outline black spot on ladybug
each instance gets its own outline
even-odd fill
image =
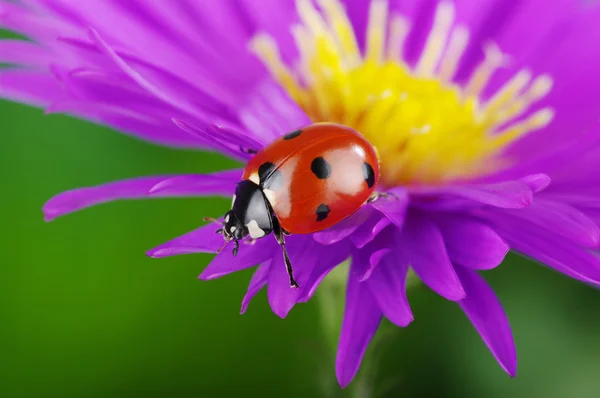
[[[283,139],[286,140],[290,140],[295,138],[299,136],[302,132],[303,131],[299,129],[294,131],[293,131],[283,136]]]
[[[375,182],[375,178],[374,171],[371,165],[366,162],[364,162],[362,167],[364,180],[365,180],[369,188],[372,188]]]
[[[331,174],[332,169],[330,164],[322,157],[317,157],[312,161],[311,165],[311,169],[317,178],[322,179],[327,179]]]
[[[330,211],[330,207],[325,204],[320,204],[316,210],[317,218],[317,223],[326,219]]]
[[[275,169],[275,165],[273,163],[269,162],[265,162],[259,167],[258,171],[260,184],[263,184],[266,179],[273,173]]]

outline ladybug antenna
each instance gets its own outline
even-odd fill
[[[206,222],[212,222],[221,225],[223,225],[223,222],[217,219],[210,217],[203,217],[203,221]]]
[[[227,245],[230,241],[229,240],[225,240],[224,244],[223,245],[220,249],[217,250],[217,253],[220,253]]]

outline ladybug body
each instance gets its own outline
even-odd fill
[[[234,255],[237,251],[238,241],[248,236],[253,239],[259,239],[273,232],[277,240],[282,247],[291,285],[298,287],[292,276],[291,265],[285,249],[284,234],[306,234],[320,231],[334,225],[354,213],[373,196],[379,177],[379,165],[375,150],[359,133],[347,127],[329,123],[319,123],[294,131],[279,138],[256,153],[246,166],[241,180],[237,186],[231,210],[226,213],[223,225],[219,232],[223,234],[226,242],[233,240],[236,244]]]

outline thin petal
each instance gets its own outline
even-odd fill
[[[600,244],[600,229],[596,223],[589,218],[582,212],[571,206],[556,201],[540,199],[535,200],[531,207],[524,212],[511,212],[512,217],[523,218],[541,228],[561,236],[583,246],[591,248],[597,248]]]
[[[483,270],[488,269],[492,269],[501,263],[510,249],[507,243],[489,226],[479,221],[463,217],[445,217],[436,221],[442,233],[445,242],[449,257],[452,263],[470,268]]]
[[[386,198],[380,198],[372,203],[371,206],[379,211],[401,230],[405,219],[409,201],[408,191],[404,190],[400,190],[396,189],[393,195]]]
[[[452,195],[484,204],[502,208],[513,208],[518,209],[527,207],[532,203],[533,193],[531,187],[523,182],[517,181],[509,181],[495,184],[487,184],[468,186],[451,186],[440,189],[440,193]]]
[[[351,271],[348,282],[346,299],[346,303],[344,315],[336,360],[336,374],[338,381],[342,388],[346,387],[352,380],[356,374],[358,370],[364,354],[378,327],[382,317],[382,312],[365,284],[360,282],[353,276]]]
[[[223,235],[215,233],[218,228],[215,224],[209,224],[187,233],[148,251],[146,254],[151,257],[160,258],[177,255],[197,253],[216,253],[223,245]]]
[[[406,280],[408,269],[408,264],[404,262],[394,253],[384,256],[378,267],[374,271],[365,283],[384,315],[393,323],[401,327],[405,327],[414,320],[408,301],[406,293]]]
[[[320,232],[314,233],[313,237],[317,242],[328,245],[336,243],[346,238],[355,232],[373,213],[367,206],[362,206],[357,212],[343,220],[337,224]]]
[[[199,194],[204,191],[209,191],[214,186],[220,186],[231,195],[235,192],[236,184],[241,178],[243,170],[239,169],[235,169],[207,175],[198,174],[177,176],[162,180],[148,191],[150,196],[169,196],[189,193],[196,192]]]
[[[465,293],[448,256],[443,238],[437,226],[427,218],[415,214],[408,217],[400,236],[400,243],[402,252],[409,264],[424,283],[441,296],[453,301],[461,300],[465,297]]]
[[[467,294],[465,298],[458,302],[459,305],[471,322],[504,370],[511,376],[516,376],[517,359],[516,350],[512,334],[507,317],[502,308],[500,303],[491,289],[482,277],[474,271],[465,269],[456,269]]]
[[[363,247],[354,251],[353,258],[354,267],[353,268],[354,273],[361,282],[369,279],[374,270],[376,269],[383,258],[385,257],[397,247],[398,239],[398,231],[394,228],[387,228],[373,240]]]
[[[46,220],[49,221],[61,216],[95,205],[117,200],[124,200],[148,198],[153,187],[163,182],[175,178],[195,178],[196,184],[188,188],[181,186],[163,193],[157,193],[154,197],[206,196],[213,195],[230,196],[233,192],[241,171],[233,170],[210,174],[190,176],[163,176],[143,177],[109,183],[91,187],[86,187],[64,192],[52,198],[44,205],[43,210]]]
[[[515,250],[575,279],[589,283],[600,284],[600,259],[588,250],[551,232],[541,229],[527,220],[515,218],[508,214],[490,214],[486,215],[500,236]]]
[[[320,252],[319,260],[312,271],[308,279],[304,284],[300,298],[297,300],[300,302],[306,302],[310,300],[314,294],[318,286],[321,282],[332,270],[350,257],[351,249],[351,243],[347,241],[343,241],[336,244],[328,245],[326,250]]]
[[[238,158],[248,159],[254,156],[243,150],[249,149],[259,151],[264,145],[247,136],[229,129],[212,125],[207,126],[204,130],[185,121],[173,117],[172,121],[176,126],[190,134],[201,139],[201,140],[211,142],[215,147],[219,148],[224,152]]]
[[[293,269],[293,276],[300,286],[300,288],[291,288],[281,249],[275,251],[269,275],[267,292],[269,302],[274,313],[280,317],[285,318],[289,312],[298,301],[304,290],[308,288],[306,284],[315,266],[323,261],[328,262],[325,253],[331,249],[316,242],[309,236],[294,236],[286,240],[286,246]]]
[[[440,209],[449,208],[473,207],[473,205],[487,205],[500,208],[513,209],[522,209],[531,205],[534,191],[541,191],[549,182],[549,178],[542,174],[535,174],[516,180],[493,183],[474,183],[470,184],[411,188],[411,194],[419,206]]]
[[[240,242],[240,246],[238,254],[234,257],[232,253],[233,242],[218,254],[198,277],[203,280],[212,280],[262,263],[270,259],[276,254],[276,250],[279,249],[274,239],[261,239],[252,244],[248,244],[247,241]],[[224,241],[221,236],[221,247]]]
[[[246,311],[250,302],[255,295],[267,284],[270,268],[270,262],[268,261],[259,266],[253,275],[249,284],[247,292],[242,300],[242,304],[240,314],[244,314]]]
[[[362,248],[374,239],[386,226],[391,224],[391,222],[388,218],[383,216],[381,213],[370,206],[365,206],[365,211],[368,215],[367,219],[361,223],[359,228],[350,236],[350,238],[357,248]]]

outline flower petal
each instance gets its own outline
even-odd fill
[[[525,183],[520,181],[509,181],[499,183],[491,184],[452,186],[445,187],[438,190],[438,194],[445,194],[471,200],[479,203],[501,208],[513,208],[518,209],[527,207],[532,203],[533,193],[531,187]]]
[[[200,192],[212,189],[212,186],[220,186],[224,188],[225,195],[230,196],[234,194],[236,186],[242,176],[243,170],[238,169],[211,174],[196,174],[176,176],[166,179],[164,179],[152,187],[148,192],[151,197],[162,196],[169,196],[195,192]],[[225,194],[229,191],[229,195]]]
[[[395,189],[393,195],[387,198],[379,198],[370,205],[379,211],[395,225],[401,229],[403,225],[409,203],[409,199],[408,192],[405,190]]]
[[[403,261],[394,253],[384,256],[379,265],[373,272],[368,280],[364,282],[368,287],[371,294],[375,299],[384,315],[393,323],[401,327],[405,327],[414,320],[408,301],[406,293],[406,281],[407,273],[409,268],[407,263]]]
[[[61,216],[95,205],[117,200],[148,198],[152,188],[164,181],[175,178],[194,179],[196,185],[188,187],[179,186],[166,192],[156,194],[154,197],[206,196],[217,195],[230,196],[242,172],[238,170],[229,170],[205,175],[183,176],[164,176],[142,177],[114,182],[91,187],[86,187],[64,192],[53,197],[44,205],[43,210],[46,220],[49,221]]]
[[[336,360],[336,374],[338,381],[342,388],[346,387],[352,380],[357,372],[365,352],[379,325],[382,317],[382,312],[364,282],[360,283],[351,271],[348,281],[345,310],[342,325]]]
[[[267,293],[269,302],[274,313],[280,317],[285,318],[289,312],[298,301],[304,290],[307,289],[306,283],[316,265],[323,262],[327,263],[326,251],[331,250],[326,246],[322,245],[313,240],[310,236],[292,236],[286,240],[286,246],[293,269],[293,276],[300,286],[300,288],[291,288],[283,257],[283,254],[281,249],[274,253],[268,281]]]
[[[344,239],[352,234],[372,215],[372,211],[367,206],[363,206],[355,213],[331,227],[319,232],[312,234],[313,238],[318,242],[327,245],[336,243]]]
[[[392,224],[389,218],[383,216],[381,213],[370,206],[364,206],[365,212],[369,217],[361,223],[359,228],[350,235],[350,239],[357,248],[362,248],[374,239],[386,226]]]
[[[326,249],[320,252],[319,260],[312,271],[309,277],[302,287],[302,293],[298,300],[300,302],[306,302],[310,300],[314,294],[318,286],[321,282],[332,270],[350,257],[351,247],[351,243],[347,241],[343,241],[336,244],[328,245]]]
[[[200,275],[198,279],[207,280],[212,280],[262,263],[277,255],[277,251],[279,248],[274,239],[261,239],[250,245],[247,240],[240,242],[240,246],[238,254],[234,257],[232,253],[232,243],[218,254],[204,270]],[[221,236],[221,247],[224,241]]]
[[[487,284],[483,278],[474,271],[466,269],[457,269],[458,274],[467,294],[465,298],[458,303],[504,370],[511,376],[515,376],[516,372],[517,362],[516,350],[512,334],[508,320],[498,300],[492,290]]]
[[[588,250],[549,231],[544,230],[527,220],[511,217],[513,216],[504,212],[499,214],[487,214],[486,216],[494,226],[499,235],[515,250],[575,279],[598,285],[600,284],[600,259]]]
[[[263,145],[255,140],[245,135],[235,131],[214,125],[210,125],[205,128],[205,131],[185,121],[175,118],[171,118],[172,122],[177,126],[188,133],[203,140],[211,143],[222,151],[237,158],[248,159],[254,156],[244,151],[248,149],[254,150],[258,150],[262,149]]]
[[[217,227],[213,224],[208,224],[176,238],[148,251],[147,255],[154,258],[160,258],[177,255],[197,253],[216,253],[223,245],[223,239],[222,235],[216,233]]]
[[[507,243],[489,226],[479,221],[463,217],[445,217],[435,221],[439,227],[445,242],[449,257],[452,263],[470,268],[482,270],[491,269],[499,265],[503,260],[510,249]]]
[[[589,218],[582,212],[569,205],[561,203],[557,201],[540,199],[535,200],[531,207],[524,212],[511,212],[512,217],[523,218],[541,228],[561,236],[583,246],[591,248],[597,248],[600,244],[600,229],[596,223]]]
[[[268,280],[270,268],[270,261],[267,261],[259,266],[253,275],[250,281],[247,292],[243,298],[241,307],[240,314],[244,314],[246,311],[250,302],[255,295],[266,285]]]
[[[408,262],[415,272],[424,283],[441,296],[453,301],[461,300],[465,297],[465,293],[457,276],[448,256],[443,238],[438,228],[432,221],[421,215],[411,214],[407,219],[399,240],[400,249]]]
[[[373,240],[358,250],[354,250],[353,257],[354,268],[353,269],[356,276],[361,282],[367,280],[378,266],[381,260],[395,248],[396,248],[398,239],[398,232],[396,228],[387,228]]]

